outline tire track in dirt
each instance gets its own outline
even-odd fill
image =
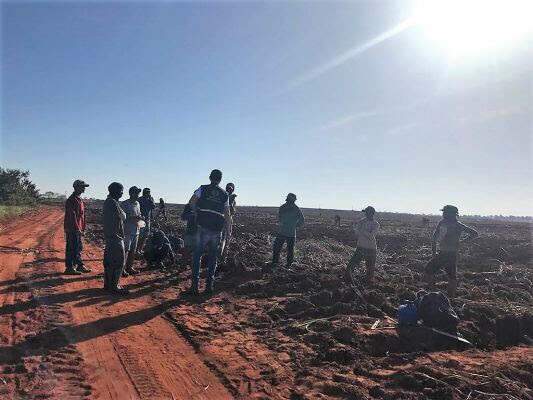
[[[156,302],[150,294],[157,286],[157,279],[149,280],[146,276],[135,277],[131,295],[126,298],[112,298],[101,289],[102,250],[87,245],[84,254],[88,266],[97,272],[81,276],[67,277],[60,274],[64,270],[63,255],[62,210],[48,208],[21,221],[22,226],[15,224],[0,233],[0,251],[2,258],[0,276],[0,340],[0,364],[6,384],[0,387],[0,399],[4,395],[31,399],[36,398],[79,399],[232,399],[231,395],[190,346],[161,315],[180,301],[176,299]]]

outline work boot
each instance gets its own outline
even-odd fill
[[[197,296],[199,295],[199,291],[198,287],[193,287],[195,286],[191,287],[186,291],[185,290],[184,295],[189,296]]]
[[[64,273],[66,275],[80,275],[83,273],[79,271],[78,271],[73,268],[67,268]]]
[[[88,273],[93,271],[85,266],[85,265],[82,264],[78,266],[76,270],[79,272],[84,273]]]

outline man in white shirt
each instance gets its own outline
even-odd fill
[[[349,281],[353,282],[352,274],[354,269],[359,266],[360,262],[364,259],[366,266],[366,276],[368,283],[372,283],[374,277],[377,249],[376,235],[380,227],[378,223],[374,218],[375,214],[375,209],[371,206],[367,206],[363,211],[365,214],[365,218],[359,221],[355,227],[356,241],[356,250],[349,262],[347,267],[346,276]]]

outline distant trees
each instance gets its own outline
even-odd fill
[[[0,166],[0,203],[10,205],[33,204],[39,200],[39,192],[36,186],[29,178],[30,174],[29,171],[24,171],[16,169],[5,169]]]

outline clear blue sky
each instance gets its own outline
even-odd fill
[[[236,182],[239,203],[251,205],[279,205],[289,191],[297,193],[300,206],[349,209],[373,204],[378,210],[437,213],[442,204],[457,204],[463,213],[533,215],[532,156],[533,93],[533,56],[531,35],[522,35],[499,47],[475,42],[476,25],[464,30],[464,40],[451,42],[454,21],[444,23],[445,39],[435,39],[423,25],[401,25],[417,11],[417,2],[399,1],[309,2],[52,2],[2,3],[2,105],[1,166],[28,169],[42,191],[70,192],[73,179],[82,178],[91,184],[87,196],[104,198],[110,181],[152,188],[153,194],[173,202],[186,202],[197,185],[204,184],[211,169],[220,168],[226,181]],[[470,42],[475,41],[464,53],[451,55],[450,49]]]

